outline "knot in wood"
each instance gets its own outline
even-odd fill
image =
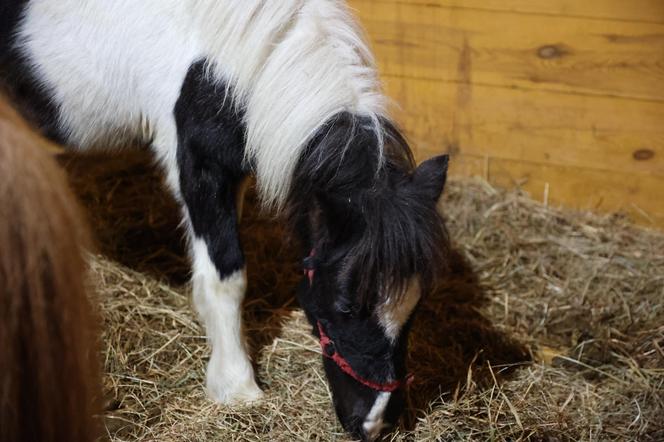
[[[559,58],[563,56],[565,52],[562,48],[556,45],[546,45],[539,48],[537,52],[538,56],[543,59],[550,59]]]
[[[633,158],[638,161],[644,161],[652,159],[655,155],[654,151],[650,150],[652,149],[642,148],[644,149],[639,149],[633,152]]]

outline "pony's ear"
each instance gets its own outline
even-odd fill
[[[423,162],[416,168],[413,174],[413,183],[417,189],[435,202],[437,201],[442,193],[446,182],[449,158],[447,154],[437,156]]]

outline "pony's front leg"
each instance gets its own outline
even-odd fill
[[[252,366],[246,350],[242,324],[242,303],[246,288],[246,275],[244,259],[238,234],[238,211],[236,205],[236,194],[241,191],[241,177],[220,168],[209,162],[191,161],[186,158],[192,151],[184,153],[180,151],[180,188],[187,209],[193,269],[193,295],[195,307],[204,323],[207,336],[212,348],[206,376],[206,384],[209,395],[215,400],[224,404],[251,402],[261,398],[263,393],[256,384]]]
[[[193,293],[195,307],[203,321],[212,350],[206,377],[207,390],[214,400],[225,404],[247,402],[259,399],[263,394],[256,384],[252,366],[246,350],[242,327],[242,303],[246,288],[245,264],[238,233],[239,210],[236,203],[242,200],[243,182],[249,172],[243,165],[245,139],[242,118],[226,97],[227,88],[216,81],[211,81],[204,60],[191,65],[183,84],[174,111],[177,133],[176,156],[168,147],[161,156],[167,165],[169,182],[185,205],[193,268]],[[161,132],[164,141],[157,139],[155,145],[172,146],[173,132],[167,124]]]
[[[225,404],[249,402],[259,399],[262,394],[254,379],[253,369],[246,351],[242,327],[242,303],[246,288],[246,274],[244,266],[233,265],[219,270],[210,257],[210,244],[198,237],[193,243],[193,294],[195,306],[204,323],[207,335],[212,348],[206,376],[206,385],[208,393],[214,400]]]

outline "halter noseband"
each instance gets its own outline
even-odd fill
[[[345,373],[361,384],[376,391],[385,392],[394,392],[405,385],[407,386],[411,384],[414,378],[412,374],[407,375],[404,380],[397,380],[386,383],[378,383],[366,379],[357,374],[348,361],[342,356],[338,352],[334,343],[325,332],[321,323],[317,320],[317,326],[319,334],[319,340],[323,356],[328,358],[335,362],[338,367]],[[308,277],[310,287],[312,286],[315,273],[315,249],[312,249],[308,257],[303,260],[303,268],[304,274]]]
[[[334,342],[328,337],[319,320],[317,324],[320,337],[320,344],[323,355],[335,362],[340,369],[355,380],[365,386],[374,390],[382,392],[393,392],[405,385],[410,385],[413,379],[412,375],[408,375],[404,380],[397,380],[386,383],[378,383],[365,379],[355,372],[347,360],[337,352]]]

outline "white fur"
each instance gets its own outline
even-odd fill
[[[372,441],[378,437],[384,428],[386,428],[389,424],[384,423],[383,416],[391,396],[391,392],[380,392],[377,396],[375,401],[370,411],[364,420],[363,427],[368,439]]]
[[[394,301],[394,297],[389,297],[386,302],[378,307],[377,314],[379,322],[388,338],[393,342],[397,339],[403,326],[411,315],[421,296],[421,290],[418,278],[415,277],[410,280],[405,292],[398,302]]]
[[[221,403],[251,402],[262,397],[262,392],[256,385],[252,366],[246,352],[242,326],[241,308],[246,288],[246,273],[243,268],[221,280],[217,271],[209,256],[207,246],[203,240],[195,239],[192,245],[193,267],[193,287],[195,307],[204,322],[208,338],[213,348],[208,367],[206,382],[207,389],[212,398]]]
[[[123,143],[127,138],[142,134],[146,138],[155,137],[154,148],[166,167],[168,182],[172,189],[177,190],[177,176],[175,160],[176,139],[173,109],[186,73],[193,60],[201,56],[202,50],[196,34],[191,31],[193,25],[188,10],[191,2],[181,1],[147,0],[138,1],[128,0],[30,0],[19,31],[18,43],[34,68],[37,77],[53,95],[60,111],[59,120],[71,144],[85,147],[102,142]]]
[[[228,80],[232,88],[234,102],[246,109],[247,141],[246,156],[255,163],[258,187],[264,204],[281,208],[289,191],[294,167],[307,141],[321,124],[337,112],[348,111],[373,118],[378,136],[382,136],[377,121],[384,112],[383,100],[370,51],[344,2],[336,0],[112,0],[30,0],[20,30],[18,44],[31,63],[39,79],[53,93],[60,112],[60,121],[71,143],[84,147],[108,138],[120,139],[127,135],[142,135],[147,139],[155,138],[154,148],[167,169],[168,183],[177,195],[176,145],[173,108],[188,68],[195,61],[204,57],[212,61],[210,72],[216,77]]]

